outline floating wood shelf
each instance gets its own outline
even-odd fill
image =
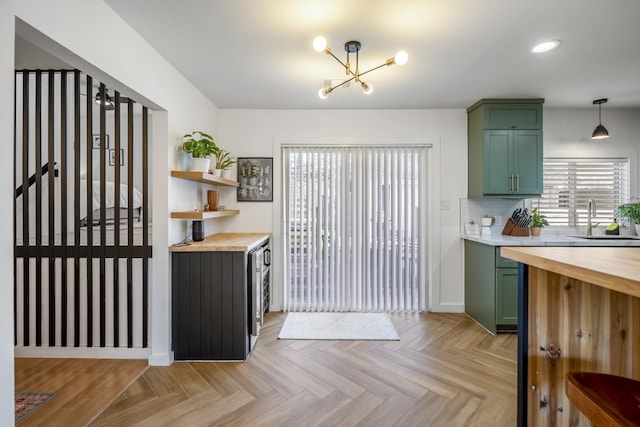
[[[200,220],[205,219],[225,217],[230,216],[239,215],[240,211],[238,210],[219,210],[217,211],[201,211],[197,212],[193,211],[171,212],[171,218],[178,219],[185,219]]]
[[[239,183],[236,181],[219,177],[212,174],[202,172],[184,171],[171,171],[171,176],[173,177],[190,180],[212,185],[218,186],[239,187]]]

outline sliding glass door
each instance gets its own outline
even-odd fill
[[[285,283],[285,310],[290,311],[413,311],[424,310],[424,292],[426,283],[426,168],[427,146],[283,146],[283,204],[284,256],[286,260]]]

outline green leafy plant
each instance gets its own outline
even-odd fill
[[[194,131],[194,132],[185,134],[182,138],[182,147],[185,152],[191,153],[194,158],[206,158],[212,155],[217,155],[221,149],[216,145],[212,136],[200,131]]]
[[[626,221],[630,223],[640,224],[640,201],[635,203],[629,203],[618,206],[618,218],[621,220]]]
[[[229,168],[233,164],[238,160],[232,158],[229,152],[221,148],[216,155],[216,169],[220,169],[224,170]]]
[[[549,225],[549,224],[545,216],[541,214],[539,214],[537,208],[533,208],[531,212],[531,223],[530,227],[537,227],[542,228]]]

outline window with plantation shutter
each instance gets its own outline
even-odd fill
[[[538,208],[539,212],[546,216],[550,225],[573,226],[585,226],[587,221],[587,201],[592,198],[596,201],[597,213],[593,221],[609,224],[616,216],[618,205],[629,201],[629,158],[604,158],[600,159],[586,158],[569,159],[565,158],[544,158],[544,188],[542,196],[538,199],[533,201],[533,206]]]

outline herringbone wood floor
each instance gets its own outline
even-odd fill
[[[516,409],[516,335],[492,336],[463,314],[392,314],[391,318],[400,336],[400,341],[281,341],[276,338],[286,314],[270,313],[257,345],[246,363],[195,363],[177,362],[168,367],[150,367],[133,385],[96,419],[92,426],[210,426],[484,426],[515,426]]]
[[[516,413],[516,335],[492,336],[463,314],[392,314],[391,318],[402,338],[398,341],[279,341],[277,336],[286,315],[282,313],[270,313],[256,348],[246,363],[177,362],[168,367],[151,367],[102,413],[91,426],[433,426],[514,426]]]

